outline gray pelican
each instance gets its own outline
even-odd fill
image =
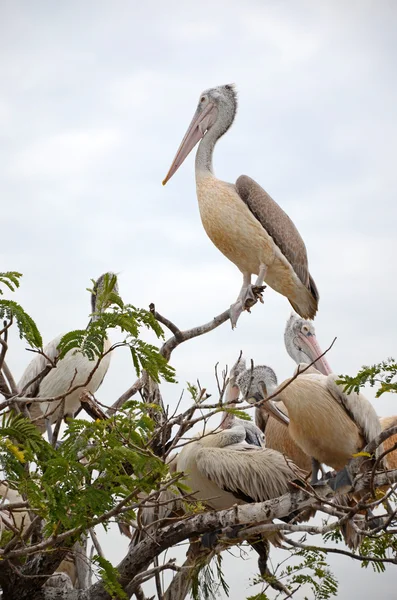
[[[237,108],[237,95],[233,85],[224,85],[207,90],[202,93],[192,121],[183,139],[173,162],[164,180],[163,185],[171,178],[197,143],[201,140],[197,151],[195,164],[197,195],[202,223],[207,234],[218,249],[239,268],[243,275],[243,285],[236,302],[230,308],[230,318],[234,328],[242,311],[253,305],[260,296],[264,282],[278,292],[287,297],[296,312],[305,318],[313,319],[317,311],[319,296],[316,286],[309,272],[306,247],[293,222],[271,197],[252,179],[244,175],[240,176],[234,184],[221,181],[214,176],[212,165],[212,155],[216,142],[226,133],[233,123]],[[255,285],[251,285],[251,274],[257,274]]]
[[[289,482],[301,477],[301,471],[276,451],[255,445],[246,442],[246,430],[241,424],[230,428],[204,435],[185,445],[176,458],[176,470],[184,472],[185,482],[193,491],[196,498],[216,510],[227,509],[236,504],[265,501],[279,496],[290,491]]]
[[[290,482],[302,479],[304,474],[290,461],[286,460],[280,453],[264,447],[247,443],[247,432],[244,426],[237,424],[225,429],[200,436],[184,446],[182,450],[174,459],[176,470],[185,474],[184,482],[194,493],[194,497],[216,511],[230,508],[236,504],[241,504],[264,501],[275,498],[291,491]],[[256,536],[255,540],[249,542],[259,555],[258,565],[262,575],[269,574],[266,564],[269,548],[268,540],[262,536]],[[284,589],[279,582],[274,582],[275,589]],[[277,544],[277,537],[271,541]]]
[[[26,395],[35,398],[48,398],[55,397],[68,392],[71,387],[84,384],[88,379],[96,364],[96,360],[92,361],[81,353],[70,350],[39,383],[34,383],[27,388]],[[65,397],[65,403],[63,413],[63,418],[72,417],[80,407],[80,396],[83,389],[94,394],[101,385],[109,367],[110,359],[110,352],[104,356],[90,381],[84,388],[79,388]],[[42,432],[46,429],[42,419],[36,421],[40,416],[44,416],[47,428],[49,439],[51,439],[51,425],[56,423],[62,409],[62,401],[58,402],[51,402],[33,403],[30,407],[30,415]],[[116,276],[112,273],[105,273],[96,281],[91,298],[92,315],[90,322],[97,319],[103,308],[100,302],[102,292],[105,284],[112,282],[115,293],[118,289]],[[25,370],[18,384],[18,389],[22,390],[25,386],[43,371],[48,363],[47,359],[43,355],[36,354]],[[45,346],[44,353],[51,361],[55,361],[59,356],[58,345],[64,334],[60,334]],[[111,346],[110,340],[106,338],[103,351],[107,352]]]
[[[275,399],[263,403],[264,407],[283,424],[288,425],[290,436],[305,453],[319,463],[324,463],[336,470],[342,470],[355,453],[359,452],[366,444],[377,436],[381,430],[379,419],[371,403],[361,394],[352,393],[347,395],[343,391],[342,387],[336,384],[337,375],[324,375],[318,372],[304,373],[293,380],[286,380],[279,387],[273,370],[265,366],[257,366],[252,370],[247,370],[238,376],[237,383],[242,394],[249,400],[260,401],[277,392]],[[288,411],[289,418],[274,405],[281,400]],[[313,469],[312,482],[317,481],[317,469]],[[276,392],[289,381],[292,381],[286,388]]]
[[[256,423],[266,436],[266,446],[274,449],[291,458],[298,467],[307,472],[312,471],[312,466],[310,458],[295,442],[292,438],[287,427],[276,419],[270,416],[267,410],[262,406],[256,409]],[[284,335],[285,345],[288,353],[298,366],[301,363],[311,363],[323,353],[317,341],[313,323],[301,318],[293,312],[287,322]],[[316,361],[315,367],[326,376],[332,372],[326,359],[325,356]],[[285,405],[280,401],[277,406],[288,417],[288,411]]]
[[[259,427],[250,421],[236,417],[236,415],[226,411],[223,414],[219,427],[221,429],[228,429],[237,425],[244,427],[246,434],[245,441],[249,444],[260,447],[265,444],[265,436]],[[226,389],[225,398],[226,403],[231,407],[237,402],[240,394],[240,390],[236,383],[238,375],[245,370],[245,360],[241,355],[231,370],[228,384]],[[281,426],[285,430],[285,426]]]

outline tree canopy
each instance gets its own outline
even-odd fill
[[[192,343],[197,336],[208,334],[229,319],[228,309],[207,323],[183,331],[151,306],[146,310],[124,302],[117,291],[115,278],[107,278],[100,300],[101,310],[84,330],[73,330],[60,339],[57,361],[48,360],[36,379],[40,382],[69,353],[85,356],[92,362],[92,374],[107,354],[128,346],[131,356],[130,388],[110,406],[103,406],[84,386],[71,381],[63,394],[44,400],[58,405],[77,388],[81,388],[81,404],[89,417],[69,419],[60,437],[60,418],[50,444],[31,419],[31,406],[44,399],[26,396],[27,388],[19,389],[7,364],[10,328],[15,326],[32,351],[45,357],[41,334],[33,319],[11,297],[20,284],[20,272],[0,273],[0,369],[1,415],[0,452],[2,473],[0,515],[0,584],[3,600],[43,599],[88,600],[147,598],[146,582],[153,581],[157,599],[213,598],[220,587],[228,594],[228,580],[222,569],[222,552],[234,545],[246,546],[246,540],[262,534],[278,535],[287,557],[274,573],[257,575],[263,591],[246,597],[250,600],[292,596],[302,587],[318,600],[336,597],[339,583],[327,564],[327,554],[334,551],[381,572],[387,563],[397,564],[396,515],[394,492],[397,470],[387,469],[383,459],[396,450],[397,425],[386,429],[349,463],[352,484],[347,491],[350,501],[346,504],[334,491],[326,477],[313,488],[307,480],[292,486],[289,494],[264,502],[238,505],[226,510],[209,510],[184,483],[183,474],[174,470],[172,459],[198,428],[211,428],[224,410],[238,418],[251,419],[253,407],[243,398],[228,404],[225,395],[230,375],[229,369],[217,373],[218,397],[211,399],[201,385],[188,385],[191,406],[182,412],[177,401],[182,390],[175,384],[175,405],[165,408],[161,392],[162,382],[175,382],[175,372],[170,363],[173,351],[181,344]],[[356,376],[339,376],[347,392],[360,390],[366,384],[377,387],[377,395],[397,391],[397,364],[392,358],[370,367],[363,367]],[[132,539],[127,553],[119,565],[113,565],[100,546],[94,529],[115,523]],[[188,542],[188,551],[183,565],[163,553],[181,543]],[[320,518],[310,522],[288,518],[312,507]],[[104,350],[108,330],[118,328],[124,339]],[[348,526],[355,532],[358,542],[352,550],[343,546],[343,536]],[[158,347],[143,340],[142,331],[149,330],[160,340]],[[174,576],[165,590],[160,579],[161,571],[170,571]],[[208,546],[203,535],[218,532],[216,543]],[[361,517],[367,509],[377,512],[372,523]],[[227,531],[239,524],[232,539]]]

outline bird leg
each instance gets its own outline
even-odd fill
[[[230,318],[233,330],[235,327],[239,317],[244,310],[250,312],[250,308],[257,303],[258,299],[263,303],[262,294],[266,286],[263,286],[264,278],[266,274],[267,267],[263,265],[260,268],[260,272],[254,285],[251,284],[251,274],[247,273],[243,273],[243,284],[236,302],[230,306]]]
[[[311,485],[315,484],[319,481],[318,476],[318,472],[321,467],[321,466],[318,460],[313,457],[311,458],[312,468]]]

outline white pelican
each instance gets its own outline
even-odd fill
[[[249,308],[259,298],[265,282],[276,291],[287,297],[296,312],[303,317],[313,319],[317,311],[319,296],[316,286],[309,272],[306,247],[293,222],[271,197],[252,179],[244,175],[240,176],[234,184],[221,181],[214,176],[212,165],[213,150],[220,137],[227,132],[234,120],[237,107],[237,95],[233,85],[223,85],[205,91],[201,94],[197,109],[163,184],[171,178],[197,143],[201,140],[197,151],[195,171],[198,202],[202,221],[205,231],[218,249],[239,268],[243,275],[243,285],[236,302],[230,308],[230,318],[234,328],[242,311]],[[251,274],[257,274],[255,285],[251,285]]]
[[[300,375],[276,396],[274,402],[282,401],[288,411],[289,418],[274,405],[273,401],[267,401],[262,405],[276,418],[288,425],[290,436],[306,454],[320,463],[326,464],[336,470],[342,470],[351,458],[380,433],[381,427],[378,417],[371,403],[361,394],[352,393],[347,395],[343,391],[342,386],[336,385],[337,375],[326,375],[316,372]],[[253,370],[248,370],[239,375],[237,382],[242,394],[248,399],[263,400],[286,384],[288,380],[277,386],[276,376],[271,368],[264,366],[255,366]],[[312,481],[317,481],[317,470],[313,468]]]
[[[75,386],[84,384],[88,379],[96,364],[96,360],[92,361],[81,353],[70,350],[39,383],[34,383],[27,388],[26,395],[36,398],[47,398],[59,396]],[[91,379],[85,387],[81,387],[65,397],[65,403],[63,413],[63,418],[72,417],[80,406],[80,395],[84,389],[93,394],[98,390],[108,370],[110,361],[110,352],[101,361]],[[36,421],[42,414],[45,418],[49,440],[51,436],[51,425],[57,421],[62,407],[62,401],[54,402],[32,403],[29,409],[31,417],[42,432],[46,429],[42,420]],[[18,384],[18,389],[22,390],[25,386],[44,370],[48,362],[44,356],[36,354],[25,370]],[[91,296],[92,320],[97,319],[102,308],[100,304],[101,295],[105,281],[109,282],[116,277],[113,273],[102,274],[96,282]],[[52,362],[59,356],[58,345],[64,334],[60,334],[45,346],[44,353]],[[104,354],[111,348],[111,341],[107,337],[104,344]],[[114,291],[118,291],[116,279],[114,285]]]

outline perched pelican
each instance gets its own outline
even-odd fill
[[[96,360],[92,361],[81,353],[76,353],[71,349],[39,383],[34,383],[27,388],[26,395],[36,398],[46,398],[55,397],[65,393],[72,387],[84,384],[88,379],[96,364]],[[110,359],[110,352],[102,360],[85,388],[81,387],[65,397],[65,403],[63,413],[64,418],[73,416],[80,406],[80,396],[84,388],[93,395],[101,385],[109,367]],[[51,436],[51,425],[57,421],[62,407],[62,401],[54,402],[33,403],[30,407],[30,415],[42,432],[46,429],[43,420],[36,421],[42,414],[45,418],[49,440]],[[90,322],[96,319],[104,308],[101,304],[101,294],[106,283],[113,283],[115,293],[118,289],[116,276],[112,273],[103,274],[96,282],[91,297],[92,318]],[[25,370],[18,384],[18,389],[21,390],[45,369],[48,362],[44,356],[36,354]],[[50,360],[55,361],[58,356],[58,345],[64,334],[60,334],[45,346],[44,353]],[[104,353],[108,351],[111,345],[107,337],[104,344]]]
[[[287,297],[296,312],[305,318],[314,318],[318,307],[319,294],[309,271],[305,244],[292,221],[269,195],[252,179],[244,175],[240,176],[234,184],[221,181],[214,176],[212,166],[212,155],[216,142],[228,131],[234,120],[237,108],[237,95],[233,85],[223,85],[205,91],[201,94],[197,109],[168,173],[163,182],[163,186],[171,178],[197,143],[201,140],[196,155],[196,183],[199,208],[204,229],[217,248],[240,269],[243,275],[243,285],[236,302],[230,308],[230,318],[234,328],[242,311],[249,308],[259,298],[265,282],[276,291]],[[251,274],[257,274],[255,285],[251,285]]]
[[[236,504],[265,501],[279,496],[290,491],[289,482],[301,478],[302,474],[300,470],[276,451],[246,443],[246,431],[244,427],[239,425],[200,437],[185,445],[176,458],[176,470],[185,473],[185,483],[193,490],[195,498],[202,501],[215,510],[220,510],[229,508]]]
[[[321,348],[318,344],[313,323],[298,317],[296,314],[292,313],[287,323],[284,336],[285,344],[288,353],[298,365],[304,362],[309,364],[322,354]],[[286,428],[273,418],[268,421],[266,428],[266,434],[267,446],[282,452],[279,446],[273,445],[273,439],[276,434],[280,440],[282,436],[282,432],[291,439]],[[332,372],[325,355],[313,365],[324,375],[330,375]],[[385,463],[388,469],[393,469],[397,468],[397,451],[395,450],[385,456]],[[388,417],[379,417],[382,431],[392,426],[397,425],[397,416],[392,416]],[[384,450],[391,448],[397,441],[397,433],[383,442]],[[284,452],[289,455],[300,468],[304,468],[296,457],[288,452]],[[282,411],[288,413],[279,402],[278,406]]]
[[[337,375],[324,375],[318,372],[300,375],[276,396],[274,402],[282,401],[288,411],[289,418],[275,406],[272,400],[263,403],[264,407],[276,418],[288,426],[291,437],[307,455],[315,459],[317,469],[313,469],[312,482],[317,481],[318,463],[324,463],[336,470],[342,470],[351,458],[380,433],[381,429],[379,419],[371,403],[361,394],[352,393],[348,395],[343,392],[342,387],[336,384]],[[265,366],[257,366],[252,370],[248,370],[239,375],[237,382],[242,394],[248,399],[262,400],[274,393],[290,380],[286,380],[278,388],[276,377],[272,369]]]
[[[265,433],[267,447],[274,449],[291,458],[297,466],[309,473],[312,469],[311,459],[295,442],[290,435],[289,430],[285,425],[280,423],[277,419],[271,417],[265,407],[262,406],[256,409],[256,423],[261,430]],[[285,345],[288,353],[298,366],[301,363],[311,363],[323,353],[317,341],[314,327],[311,322],[301,318],[293,312],[287,322],[284,335]],[[332,372],[324,355],[314,364],[318,371],[326,375]],[[288,411],[285,405],[280,401],[277,406],[288,417]]]
[[[260,446],[247,443],[247,432],[245,426],[238,425],[202,436],[185,445],[175,459],[176,470],[185,473],[184,483],[193,491],[195,499],[203,501],[208,507],[217,510],[228,509],[235,505],[263,501],[278,497],[290,491],[289,482],[301,480],[304,474],[291,462],[276,451]],[[256,536],[250,543],[259,556],[258,566],[262,575],[270,575],[266,564],[269,550],[269,540],[264,536]],[[283,589],[282,584],[276,581],[270,585],[276,589]],[[276,537],[272,542],[278,543]]]

